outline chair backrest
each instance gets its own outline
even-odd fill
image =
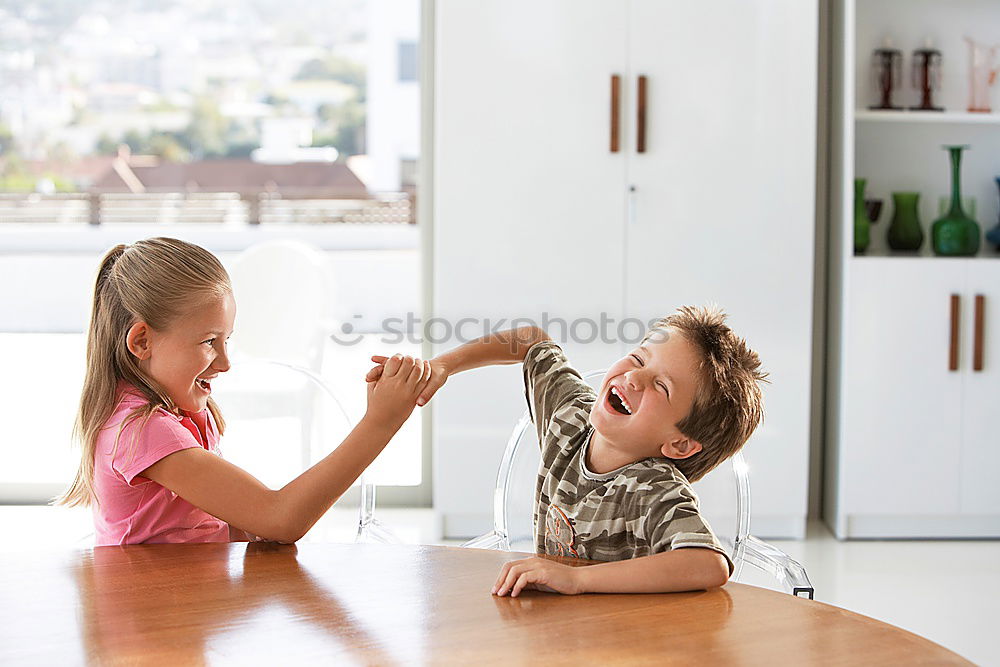
[[[501,462],[494,499],[494,530],[500,535],[506,536],[510,550],[534,552],[534,505],[540,461],[540,449],[535,427],[526,411],[512,431]],[[693,485],[700,502],[700,511],[712,528],[716,536],[727,550],[736,567],[732,578],[738,578],[742,567],[744,545],[749,532],[750,497],[746,465],[740,452]],[[583,378],[592,385],[598,386],[604,376],[604,370],[585,373]]]
[[[321,252],[306,244],[294,241],[268,241],[249,248],[236,258],[229,270],[237,303],[237,323],[232,346],[242,354],[253,358],[278,360],[302,366],[312,371],[320,371],[326,332],[324,322],[328,306],[332,299],[332,280]]]
[[[246,469],[272,488],[279,488],[303,471],[299,453],[303,447],[313,448],[313,460],[322,457],[337,447],[348,434],[354,425],[343,405],[325,381],[316,373],[304,367],[278,361],[241,358],[213,382],[213,394],[226,421],[226,430],[220,446],[226,459]],[[372,524],[372,506],[374,502],[374,488],[367,484],[362,474],[354,484],[362,489],[361,496],[370,500],[359,509],[358,523],[334,534],[340,540]],[[274,393],[289,390],[291,399],[300,404],[301,412],[286,414],[274,408],[285,407]],[[272,391],[256,394],[252,389],[262,386]],[[308,423],[295,423],[305,419]]]

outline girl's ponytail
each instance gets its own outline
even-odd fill
[[[118,244],[108,251],[103,258],[98,270],[95,288],[95,297],[100,294],[103,288],[111,278],[111,274],[119,258],[124,254],[128,247],[126,244]],[[97,299],[95,298],[95,307],[97,304]]]
[[[83,445],[83,461],[93,461],[93,452],[97,434],[95,427],[96,419],[87,417],[97,412],[111,414],[108,410],[98,407],[111,405],[114,401],[117,382],[114,378],[112,351],[103,343],[104,335],[111,327],[110,316],[114,301],[118,301],[113,276],[115,266],[129,246],[119,243],[105,254],[98,268],[88,329],[86,353],[86,373],[79,407],[73,429],[73,439]],[[80,464],[70,489],[54,500],[55,503],[69,506],[88,505],[91,500],[93,484],[93,465]]]

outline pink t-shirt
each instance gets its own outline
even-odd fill
[[[189,503],[161,485],[140,475],[145,469],[170,454],[188,448],[200,447],[220,456],[218,431],[209,410],[178,416],[162,408],[155,410],[144,425],[140,416],[122,429],[116,450],[115,443],[121,423],[133,410],[148,402],[132,386],[119,384],[119,404],[98,436],[95,450],[94,489],[96,501],[92,504],[97,546],[145,543],[229,542],[229,525]]]

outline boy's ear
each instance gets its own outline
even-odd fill
[[[661,447],[661,452],[666,458],[675,459],[684,459],[694,455],[702,450],[702,443],[689,438],[680,437],[664,443]]]
[[[151,352],[150,327],[144,322],[140,321],[133,324],[129,329],[126,336],[126,344],[129,351],[140,361],[149,358]]]

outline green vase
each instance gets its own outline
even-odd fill
[[[924,233],[919,222],[918,208],[920,193],[916,192],[893,192],[892,196],[894,205],[893,217],[888,232],[888,244],[893,250],[902,251],[918,251],[924,239]]]
[[[933,223],[931,233],[934,253],[941,256],[971,256],[976,254],[980,246],[981,234],[979,224],[964,212],[961,204],[960,175],[961,152],[969,146],[944,146],[950,152],[952,183],[951,208],[944,216]]]
[[[863,254],[870,242],[870,230],[871,222],[866,209],[864,196],[866,184],[866,179],[860,178],[854,179],[854,246],[855,254]]]

